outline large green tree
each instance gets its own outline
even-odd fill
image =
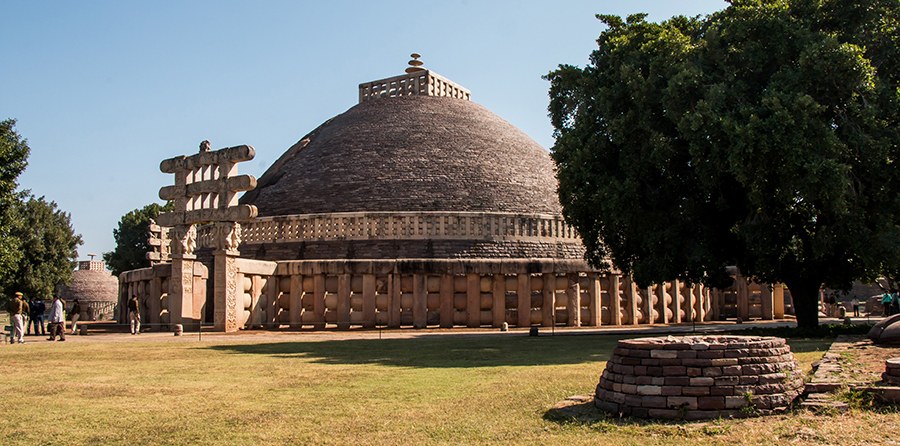
[[[58,285],[71,283],[72,273],[76,265],[77,247],[83,243],[81,237],[75,233],[71,224],[70,215],[58,209],[56,203],[46,201],[44,197],[36,198],[29,195],[26,200],[18,202],[14,207],[14,212],[19,223],[12,231],[11,236],[19,241],[21,256],[16,263],[14,268],[0,278],[4,294],[9,294],[20,290],[27,298],[35,297],[49,300]]]
[[[15,266],[21,256],[21,241],[12,235],[13,231],[20,223],[17,219],[15,207],[22,199],[24,195],[16,191],[18,186],[17,178],[25,170],[30,150],[26,142],[15,130],[15,120],[9,119],[0,122],[0,276],[7,275]]]
[[[784,283],[791,289],[799,326],[818,325],[817,298],[819,287],[848,288],[854,279],[868,278],[892,264],[890,258],[897,253],[900,212],[898,174],[900,99],[898,92],[898,23],[900,4],[894,0],[734,0],[727,9],[703,18],[676,17],[659,24],[645,22],[643,13],[627,17],[597,16],[607,25],[586,68],[562,66],[547,76],[551,83],[549,112],[557,135],[552,155],[558,166],[559,192],[566,219],[580,232],[592,265],[630,272],[640,285],[676,279],[722,286],[729,281],[724,267],[736,264],[744,274],[764,282]]]
[[[115,276],[122,272],[150,266],[150,261],[145,254],[151,250],[149,243],[149,228],[151,219],[156,219],[160,213],[173,211],[173,202],[169,202],[162,206],[156,203],[149,204],[140,209],[136,209],[123,216],[118,223],[118,228],[112,231],[116,242],[116,250],[102,254],[104,259]]]

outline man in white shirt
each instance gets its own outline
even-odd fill
[[[56,340],[57,333],[59,337],[59,341],[65,341],[65,317],[63,309],[63,305],[58,295],[55,295],[51,309],[50,316],[50,337],[48,340],[52,341]]]

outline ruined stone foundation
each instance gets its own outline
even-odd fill
[[[645,418],[696,420],[770,414],[787,409],[803,390],[801,371],[784,339],[772,337],[718,336],[672,337],[666,338],[644,338],[619,341],[603,372],[596,390],[595,405],[600,409],[608,412]]]

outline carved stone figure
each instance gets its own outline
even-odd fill
[[[188,255],[192,255],[196,246],[197,233],[195,225],[186,226],[182,225],[179,225],[174,227],[175,239],[179,242],[174,244],[173,248],[179,251],[173,254]]]

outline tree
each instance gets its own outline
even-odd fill
[[[845,290],[855,279],[870,278],[897,250],[900,188],[897,163],[900,158],[897,31],[900,8],[896,1],[782,0],[734,0],[728,8],[705,18],[676,17],[659,24],[645,22],[643,13],[626,17],[598,16],[609,28],[602,32],[588,68],[561,66],[546,77],[551,82],[549,111],[557,139],[551,153],[558,167],[559,191],[565,217],[578,231],[587,248],[586,259],[594,266],[632,273],[639,286],[676,279],[722,287],[730,281],[724,267],[736,264],[745,275],[766,283],[785,283],[792,292],[799,327],[818,325],[817,296],[822,285]]]
[[[20,241],[11,235],[20,222],[16,221],[15,205],[21,201],[24,196],[23,193],[15,192],[18,186],[17,178],[25,170],[30,151],[26,140],[22,139],[14,129],[16,121],[10,119],[0,122],[0,276],[5,276],[15,268],[16,263],[21,256]]]
[[[154,202],[140,209],[136,209],[128,213],[121,218],[117,229],[112,230],[116,243],[116,249],[111,252],[104,253],[103,257],[109,267],[116,276],[122,272],[151,266],[145,254],[152,249],[148,243],[150,219],[156,219],[160,213],[174,211],[174,205],[171,201],[162,206]]]
[[[75,234],[70,222],[70,215],[58,209],[55,202],[47,202],[44,197],[36,198],[29,195],[27,199],[16,204],[14,210],[17,220],[21,222],[12,232],[11,236],[19,241],[21,256],[14,269],[0,278],[5,295],[20,290],[25,296],[49,299],[60,284],[70,284],[76,263],[77,248],[82,242],[80,235]]]

